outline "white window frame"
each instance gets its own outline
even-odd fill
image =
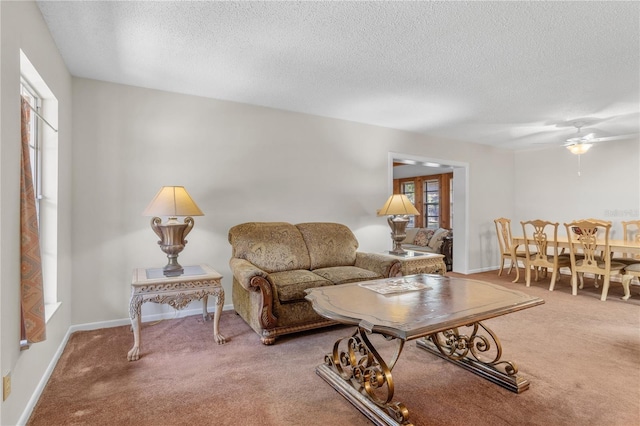
[[[58,262],[58,132],[47,125],[32,111],[31,116],[35,129],[37,165],[35,169],[37,174],[35,186],[40,240],[45,306],[45,321],[49,321],[61,304],[58,299],[58,282],[57,278]],[[45,118],[48,123],[57,129],[58,115],[58,101],[50,89],[24,53],[20,50],[20,64],[21,86],[23,81],[33,96],[40,99],[40,105],[32,105],[41,117]],[[15,105],[19,105],[18,98]]]

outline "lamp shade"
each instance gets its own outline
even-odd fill
[[[142,213],[145,216],[166,216],[170,217],[185,216],[200,216],[204,215],[183,186],[163,186],[160,190]]]
[[[583,143],[578,143],[576,144],[568,145],[567,148],[572,154],[576,154],[577,155],[586,153],[590,148],[593,144]]]
[[[381,209],[377,213],[378,216],[398,215],[419,215],[420,213],[410,201],[404,194],[392,194]]]

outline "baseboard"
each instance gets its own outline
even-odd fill
[[[471,274],[491,271],[495,271],[499,270],[499,266],[491,267],[480,268],[468,271],[467,275]],[[560,272],[559,270],[560,275],[567,276],[571,276],[571,271],[567,268],[561,268]],[[621,283],[621,276],[617,275],[610,276],[610,282]],[[594,275],[589,273],[585,273],[585,278],[589,278],[593,279]],[[523,281],[525,272],[521,270],[520,276]],[[636,285],[640,284],[640,280],[638,280],[638,284],[636,284],[635,280],[632,280],[631,285]],[[502,274],[506,274],[508,270],[506,267]],[[515,277],[515,272],[512,271],[512,273]],[[520,268],[522,269],[522,265]]]
[[[492,271],[496,270],[496,271],[500,268],[497,266],[489,266],[491,267],[486,267],[469,270],[467,272],[465,275],[467,275],[477,273]]]
[[[65,347],[72,332],[70,327],[66,333],[57,350],[40,380],[18,421],[17,426],[21,426],[26,425],[32,412],[40,397]]]
[[[17,426],[22,426],[26,425],[55,367],[65,348],[71,334],[77,331],[84,331],[122,326],[131,324],[130,318],[74,325],[70,326],[48,366],[34,391],[18,421]],[[178,310],[171,312],[142,316],[142,323],[167,319],[173,319],[202,314],[202,307],[192,309]],[[222,311],[233,310],[233,304],[224,306]]]

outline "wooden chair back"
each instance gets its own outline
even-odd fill
[[[511,252],[512,237],[511,228],[511,220],[506,218],[499,218],[494,220],[495,225],[501,254],[510,256]]]
[[[569,223],[565,223],[569,244],[572,270],[576,272],[583,272],[592,273],[598,275],[610,275],[611,265],[611,256],[602,256],[601,253],[610,253],[609,236],[612,222],[603,221],[580,220]],[[582,258],[577,258],[576,254],[580,254]],[[602,231],[599,239],[598,237],[599,231]]]
[[[538,266],[548,268],[557,267],[559,250],[558,249],[557,233],[559,224],[553,222],[542,220],[533,220],[529,221],[522,221],[521,223],[525,240],[525,250],[528,262],[530,266]],[[536,250],[532,252],[531,247],[532,243],[535,246]]]

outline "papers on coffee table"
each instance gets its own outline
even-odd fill
[[[366,288],[381,294],[389,294],[421,290],[427,290],[432,289],[429,285],[424,282],[417,280],[408,280],[404,278],[400,278],[385,280],[382,282],[364,282],[359,284],[360,287]]]

